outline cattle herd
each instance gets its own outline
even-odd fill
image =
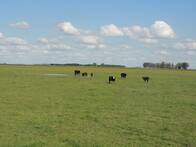
[[[88,73],[86,72],[82,72],[81,74],[80,70],[75,70],[74,73],[75,76],[79,76],[80,74],[84,77],[87,77],[88,75]],[[109,85],[111,82],[115,82],[116,81],[116,77],[115,76],[111,76],[111,74],[108,78]],[[148,83],[150,79],[151,78],[147,76],[143,76],[142,78],[146,84],[147,83]],[[127,77],[127,73],[121,73],[120,76],[122,78],[126,78]],[[92,77],[95,75],[92,73],[89,74],[91,78]]]

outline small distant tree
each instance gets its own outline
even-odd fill
[[[189,66],[190,65],[186,62],[182,62],[184,63],[181,63],[182,68],[185,70],[187,70]]]
[[[174,69],[182,69],[187,70],[189,66],[189,63],[185,62],[180,62],[175,65],[174,63],[167,62],[155,63],[145,62],[144,64],[143,62],[143,67],[146,68],[159,68]]]
[[[145,68],[155,68],[156,66],[156,64],[152,63],[148,62],[150,63],[146,62],[143,64],[144,69]]]
[[[177,69],[182,69],[182,64],[181,63],[177,63],[175,67]]]
[[[181,62],[183,63],[177,63],[176,65],[176,69],[182,69],[187,70],[189,66],[189,63],[185,62]]]
[[[91,65],[96,66],[97,66],[97,64],[95,62]]]
[[[160,67],[161,68],[165,68],[165,62],[161,62]]]
[[[149,67],[149,63],[144,63],[143,66],[144,68]]]

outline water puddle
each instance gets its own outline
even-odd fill
[[[69,76],[67,74],[55,73],[49,73],[45,74],[42,74],[42,76],[55,77],[62,77]]]

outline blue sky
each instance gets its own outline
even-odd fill
[[[123,64],[129,66],[141,66],[143,62],[159,62],[164,61],[173,62],[188,61],[192,68],[196,68],[196,17],[196,1],[192,0],[131,0],[49,0],[0,0],[0,62],[13,63],[52,63],[70,63],[74,62],[85,63],[91,63],[95,62],[99,63],[118,64]]]

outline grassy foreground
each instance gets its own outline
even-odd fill
[[[118,147],[127,147],[131,146],[152,147],[181,146],[196,147],[196,71],[154,70],[135,69],[113,68],[63,67],[0,65],[0,147],[40,147],[44,146],[51,147],[65,147],[69,146],[78,147]],[[82,71],[93,72],[95,76],[91,78],[73,77],[73,69],[79,69]],[[107,80],[109,74],[118,76],[116,83],[108,85]],[[141,79],[141,75],[148,75],[152,78],[147,87]],[[42,75],[49,73],[64,73],[68,75],[64,77],[52,77]],[[119,78],[119,72],[128,72],[128,79],[122,79]]]

